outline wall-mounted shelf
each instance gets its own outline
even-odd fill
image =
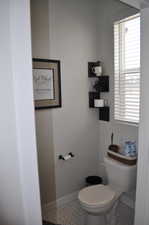
[[[100,66],[101,62],[99,61],[95,62],[88,62],[88,77],[96,77],[96,75],[93,71],[93,67]]]
[[[110,120],[110,107],[108,106],[103,107],[99,108],[99,120],[108,121]]]
[[[96,99],[100,99],[101,92],[109,92],[109,76],[105,75],[100,76],[96,76],[96,75],[93,71],[93,67],[101,66],[99,61],[96,62],[89,62],[88,65],[88,77],[91,78],[96,78],[93,85],[93,91],[90,91],[89,94],[89,106],[90,108],[94,108],[99,110],[99,120],[108,121],[110,120],[110,108],[109,106],[99,107],[98,108],[94,106],[94,100]]]
[[[94,105],[94,99],[100,99],[100,93],[98,92],[89,92],[89,107],[91,108],[95,108]]]
[[[109,76],[104,75],[104,76],[97,77],[98,79],[98,86],[97,87],[99,92],[109,92]]]

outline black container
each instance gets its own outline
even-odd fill
[[[86,180],[85,178],[87,186],[95,185],[100,184],[102,184],[103,181],[101,177],[97,176],[88,176],[87,178],[86,176]]]

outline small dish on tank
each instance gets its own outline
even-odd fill
[[[135,157],[125,156],[117,152],[116,152],[109,150],[107,151],[107,155],[111,158],[120,162],[127,165],[136,165],[137,161],[137,157]]]

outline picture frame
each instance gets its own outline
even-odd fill
[[[47,59],[33,58],[33,87],[34,95],[35,109],[40,109],[55,108],[60,107],[62,106],[61,93],[61,75],[60,64],[60,60]]]

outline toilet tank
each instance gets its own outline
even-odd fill
[[[135,190],[136,182],[136,172],[137,166],[135,165],[132,166],[126,165],[115,160],[107,156],[107,157],[104,158],[105,165],[108,178],[109,185],[110,185],[119,191],[124,192],[128,192],[133,190],[134,188]]]

